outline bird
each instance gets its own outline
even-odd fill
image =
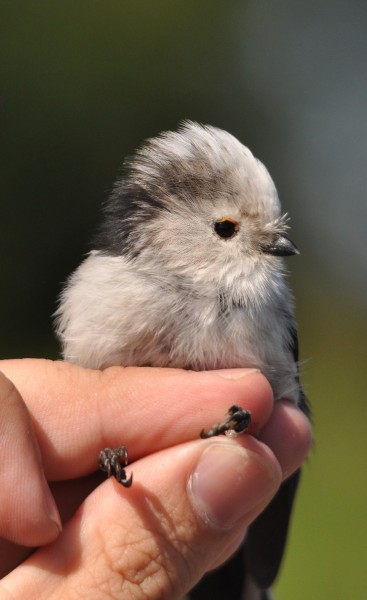
[[[297,330],[292,293],[288,285],[284,257],[300,254],[288,235],[288,215],[283,213],[275,185],[265,166],[233,135],[217,127],[185,120],[176,131],[168,131],[148,140],[124,163],[122,171],[103,210],[103,217],[92,242],[92,249],[68,280],[61,294],[56,316],[56,327],[65,361],[100,370],[113,365],[170,367],[194,370],[205,370],[246,367],[259,369],[270,382],[275,400],[286,399],[294,403],[309,416],[309,405],[300,383]],[[220,599],[265,600],[271,597],[271,588],[281,564],[292,507],[300,475],[298,471],[283,483],[273,500],[251,526],[241,547],[225,565],[204,577],[188,596],[193,600]]]

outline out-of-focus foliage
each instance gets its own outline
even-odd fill
[[[301,256],[289,261],[297,301],[305,386],[314,407],[316,445],[305,471],[286,562],[277,588],[281,600],[321,598],[364,600],[367,588],[366,557],[366,521],[367,489],[365,462],[367,444],[364,429],[367,414],[364,379],[367,331],[365,250],[367,165],[367,87],[365,69],[367,54],[367,5],[361,0],[327,0],[322,3],[285,0],[174,2],[128,2],[124,0],[14,0],[0,5],[1,157],[1,210],[0,233],[1,255],[1,356],[59,356],[50,320],[61,284],[88,249],[88,242],[99,217],[100,204],[106,198],[123,160],[144,138],[175,126],[187,117],[226,128],[242,140],[266,163],[277,184],[285,208],[292,217],[292,236],[302,249]]]

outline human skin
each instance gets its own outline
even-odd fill
[[[296,407],[285,401],[274,404],[270,385],[258,371],[243,369],[198,373],[171,369],[114,367],[101,371],[85,369],[60,361],[24,359],[0,361],[0,403],[2,483],[0,490],[0,566],[2,578],[0,589],[5,598],[137,598],[179,598],[198,581],[204,573],[229,557],[243,538],[247,527],[273,497],[282,481],[302,464],[310,448],[311,430],[308,421]],[[106,446],[119,446],[122,442],[128,447],[134,483],[129,489],[95,471],[99,451]],[[252,424],[247,435],[198,440],[199,431],[221,420],[232,403],[252,411]],[[40,548],[28,557],[31,545]]]

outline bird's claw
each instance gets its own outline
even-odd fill
[[[236,405],[234,405],[229,408],[228,413],[229,416],[222,422],[218,424],[214,424],[209,431],[202,430],[200,434],[200,438],[207,438],[223,434],[230,435],[234,435],[242,433],[246,431],[251,422],[251,412]]]
[[[132,474],[128,479],[126,473],[125,468],[128,464],[128,454],[126,446],[122,445],[117,448],[106,448],[99,453],[99,467],[102,471],[106,472],[108,477],[114,476],[117,481],[127,488],[132,485],[133,478]],[[208,438],[222,434],[231,435],[236,435],[246,431],[251,422],[251,412],[236,405],[232,405],[228,411],[228,417],[222,422],[218,424],[214,424],[207,432],[203,429],[200,434],[200,438]]]
[[[133,475],[127,478],[125,468],[128,464],[128,455],[126,446],[122,445],[117,448],[106,448],[99,453],[99,468],[103,471],[107,473],[108,477],[114,476],[117,481],[127,488],[132,485]]]

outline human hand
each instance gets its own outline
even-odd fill
[[[247,373],[239,379],[226,379],[231,373],[193,373],[167,369],[112,368],[103,372],[91,371],[60,362],[27,360],[23,361],[4,361],[0,367],[14,382],[28,405],[44,468],[36,460],[29,466],[24,448],[12,458],[23,462],[23,470],[16,469],[12,484],[6,492],[2,486],[0,494],[8,497],[8,517],[2,512],[2,533],[21,543],[45,543],[45,541],[30,541],[24,515],[29,505],[43,505],[35,491],[44,471],[48,480],[58,480],[54,490],[60,509],[66,520],[63,533],[51,544],[35,553],[3,580],[3,589],[16,597],[74,598],[106,590],[110,597],[180,597],[209,569],[225,560],[242,540],[247,525],[264,507],[276,491],[283,476],[288,475],[302,463],[310,444],[310,428],[303,415],[289,403],[277,403],[273,411],[271,390],[263,376],[253,371],[233,371],[232,376]],[[127,491],[112,480],[107,481],[91,492],[101,477],[84,477],[94,471],[99,450],[107,445],[126,443],[133,461],[134,485]],[[259,440],[247,435],[232,439],[196,440],[201,427],[208,427],[224,414],[230,404],[239,404],[252,411],[254,427],[261,432]],[[8,526],[15,513],[18,519],[17,536],[9,535]],[[55,518],[49,529],[49,541],[55,538]],[[88,494],[88,498],[71,519],[70,515]],[[18,440],[25,438],[23,430],[15,435]],[[42,473],[38,478],[32,476],[32,469]]]

